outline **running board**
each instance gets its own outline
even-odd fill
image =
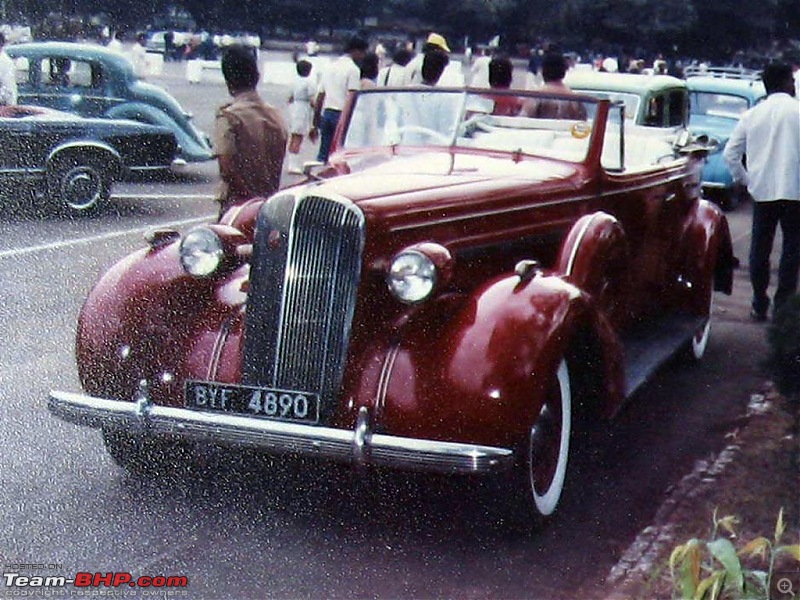
[[[625,334],[622,339],[624,347],[625,397],[629,397],[651,378],[658,368],[689,344],[694,334],[704,323],[705,317],[682,315],[673,315],[638,328]]]

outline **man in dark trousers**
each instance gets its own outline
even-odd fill
[[[329,65],[323,73],[318,90],[313,121],[312,138],[319,129],[320,143],[317,160],[326,164],[330,151],[331,143],[343,109],[347,100],[349,92],[360,89],[361,83],[361,77],[360,64],[364,57],[368,48],[367,42],[361,38],[355,37],[350,39],[345,48],[345,53]]]
[[[797,292],[800,263],[800,104],[796,98],[792,68],[788,63],[774,62],[766,66],[761,76],[768,95],[766,99],[742,115],[724,150],[724,156],[736,184],[745,187],[753,199],[752,235],[750,253],[750,277],[753,290],[751,318],[758,321],[767,320],[770,299],[767,293],[770,276],[770,256],[777,227],[780,223],[783,239],[783,245],[778,274],[778,285],[773,302],[773,315],[786,300]],[[742,161],[746,154],[746,167]]]
[[[251,49],[239,44],[226,47],[221,60],[222,71],[229,93],[234,99],[221,107],[216,114],[214,141],[222,183],[219,201],[221,206],[220,217],[231,207],[257,196],[269,196],[278,190],[288,135],[286,126],[278,109],[264,102],[256,90],[260,78],[256,59]]]

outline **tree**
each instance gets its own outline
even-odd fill
[[[433,23],[446,24],[446,31],[453,36],[468,36],[472,41],[487,42],[493,37],[504,29],[504,16],[510,12],[519,0],[426,0],[426,17]]]
[[[694,0],[695,9],[697,14],[697,23],[689,48],[694,54],[711,58],[729,58],[738,50],[762,46],[774,39],[777,0],[766,0],[756,3],[750,3],[739,0],[717,0],[710,2]]]

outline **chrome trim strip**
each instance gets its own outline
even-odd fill
[[[128,166],[127,169],[134,172],[145,172],[156,171],[169,170],[173,166],[170,164],[162,164],[164,165],[150,166]]]
[[[11,174],[34,175],[42,175],[46,173],[46,170],[42,168],[9,168],[7,169],[0,169],[0,174]]]
[[[98,149],[110,153],[116,160],[121,161],[121,157],[116,149],[107,144],[101,142],[89,140],[77,140],[64,143],[51,150],[47,157],[46,162],[49,164],[58,153],[65,150],[91,148]]]
[[[380,425],[382,421],[383,414],[386,403],[386,396],[388,392],[388,388],[395,361],[400,351],[400,345],[397,343],[391,346],[385,356],[378,383],[377,392],[375,400],[375,424]]]
[[[285,422],[221,413],[213,413],[153,405],[142,392],[136,402],[101,399],[82,394],[51,390],[47,407],[52,414],[68,422],[88,427],[116,429],[144,435],[190,438],[213,443],[253,447],[273,453],[290,453],[351,463],[359,459],[370,465],[451,474],[486,474],[504,471],[513,466],[513,451],[507,448],[419,439],[371,433],[368,409],[362,406],[355,431]]]
[[[209,381],[215,379],[225,344],[233,326],[234,316],[230,315],[223,320],[213,347],[211,359],[207,370],[206,377]]]
[[[287,297],[291,274],[289,269],[285,268],[284,270],[279,307],[277,335],[275,342],[275,358],[272,371],[272,379],[270,383],[272,387],[277,387],[277,383],[279,375],[280,363],[277,357],[281,355],[285,330],[281,325],[285,322],[287,307]],[[283,266],[286,267],[293,253],[295,246],[296,229],[295,224],[297,216],[297,206],[303,198],[295,198],[294,205],[288,230],[287,249],[286,258],[287,264]]]
[[[566,270],[567,271],[563,274],[567,276],[571,275],[577,255],[584,237],[589,227],[592,223],[597,213],[587,220],[579,233],[578,237],[571,251]]]

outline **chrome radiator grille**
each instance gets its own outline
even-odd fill
[[[259,216],[251,273],[250,289],[247,305],[243,383],[320,394],[322,420],[329,416],[338,397],[347,350],[361,267],[364,232],[363,215],[356,206],[346,201],[336,201],[319,197],[307,197],[291,204],[291,218],[282,224],[277,210],[266,206]],[[280,243],[274,243],[280,233]]]

